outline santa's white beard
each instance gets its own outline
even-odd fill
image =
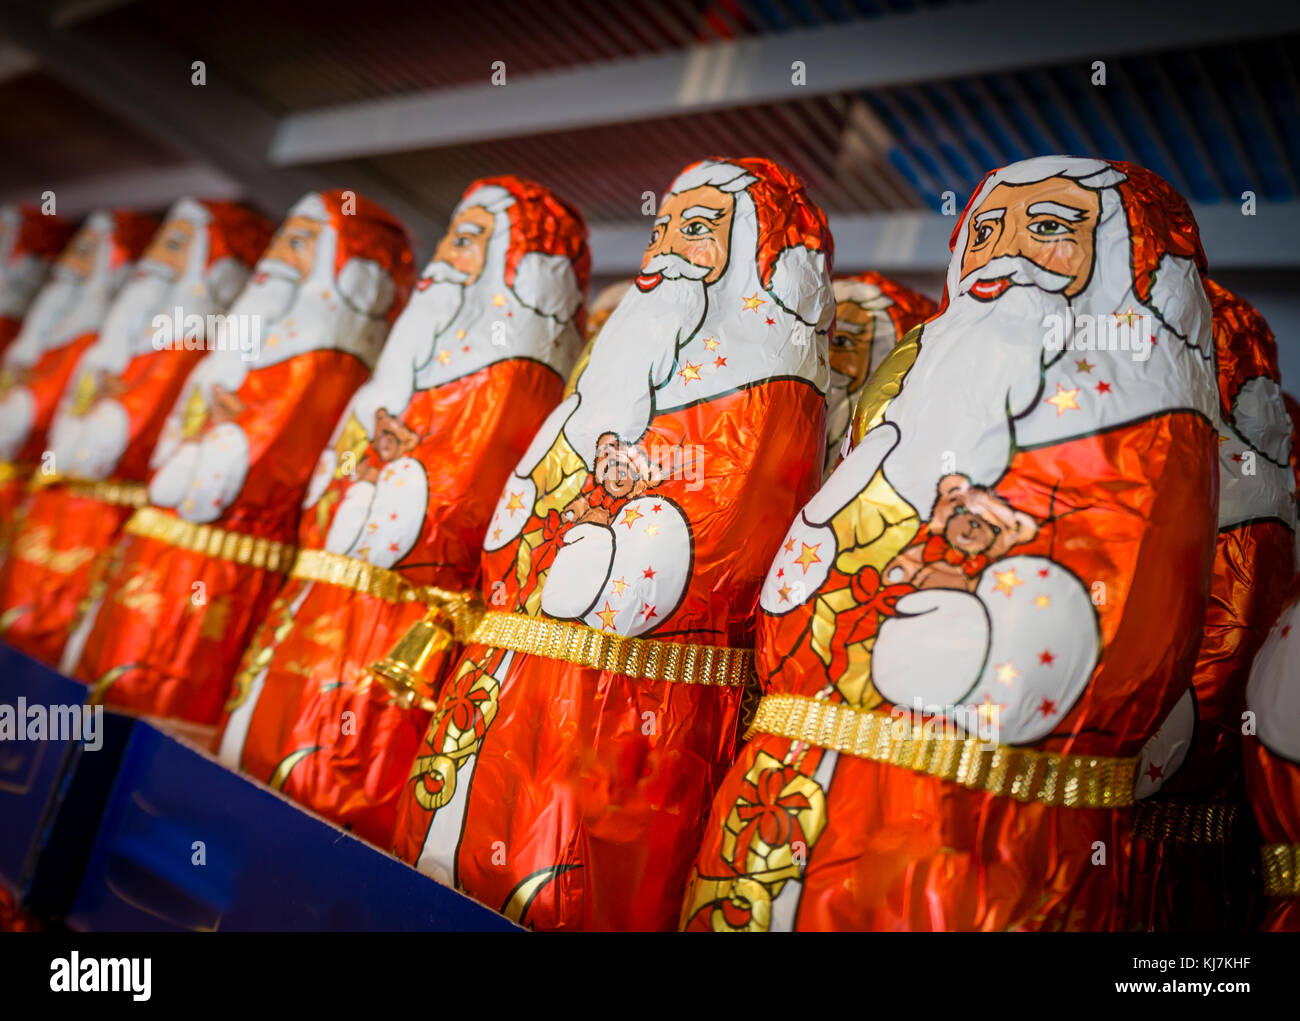
[[[82,282],[80,278],[67,276],[47,283],[40,291],[24,318],[18,334],[5,355],[5,365],[33,365],[40,357],[51,338],[50,334],[75,297]]]
[[[146,267],[125,284],[110,308],[96,342],[88,351],[82,363],[84,368],[99,369],[119,373],[131,356],[147,349],[153,333],[152,322],[156,315],[172,316],[173,309],[168,306],[175,283],[175,273],[163,267]],[[183,324],[175,324],[174,328],[179,331]]]
[[[691,337],[704,320],[708,307],[707,291],[702,281],[664,277],[652,291],[644,292],[634,286],[624,298],[601,331],[577,386],[581,402],[563,428],[572,447],[592,468],[598,436],[612,430],[628,443],[640,441],[653,415],[653,389],[671,377],[679,344]]]
[[[1042,363],[1057,353],[1045,351],[1046,315],[1065,315],[1069,304],[1060,294],[1049,294],[1033,286],[1015,286],[990,303],[959,293],[942,315],[927,323],[921,336],[920,352],[885,417],[898,425],[902,438],[883,464],[885,475],[895,490],[925,517],[934,503],[936,485],[942,474],[967,474],[976,485],[992,485],[1011,461],[1012,417],[1024,413],[1036,399],[1040,388]]]
[[[432,357],[434,340],[448,329],[466,302],[466,289],[462,284],[448,280],[436,280],[423,291],[416,292],[390,332],[387,345],[414,352],[422,363]]]
[[[847,430],[858,391],[853,388],[853,381],[850,377],[831,367],[829,383],[826,394],[827,412],[827,435],[829,441],[838,441]]]
[[[55,455],[56,469],[62,474],[85,479],[106,479],[111,475],[127,446],[129,427],[129,419],[125,408],[119,401],[106,398],[96,402],[84,417],[61,413],[56,419],[50,434],[50,445]]]
[[[13,461],[26,440],[33,422],[35,406],[33,397],[29,389],[23,386],[15,386],[0,398],[0,461]]]
[[[39,286],[48,264],[35,256],[27,255],[10,262],[4,267],[0,287],[0,316],[19,318],[23,316]]]
[[[231,306],[229,315],[260,316],[264,327],[279,320],[286,315],[294,303],[301,281],[300,274],[292,267],[274,260],[265,260],[258,264],[255,276],[250,279]],[[265,279],[257,280],[256,275],[266,273]]]

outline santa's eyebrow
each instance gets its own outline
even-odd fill
[[[1005,208],[996,208],[977,213],[973,218],[973,223],[977,226],[989,219],[1000,219],[1004,217],[1006,210]]]
[[[702,217],[710,220],[714,220],[721,216],[724,210],[720,208],[709,207],[704,205],[696,205],[687,208],[682,212],[681,217],[684,220],[698,217]]]
[[[1028,207],[1027,212],[1030,216],[1048,214],[1054,215],[1072,222],[1077,222],[1083,219],[1085,215],[1084,210],[1059,203],[1050,201],[1042,201]]]
[[[837,320],[836,327],[836,332],[855,334],[860,334],[865,328],[867,324],[844,320]]]
[[[467,221],[457,225],[456,232],[462,234],[467,234],[478,235],[484,233],[484,227],[480,224],[471,221]]]
[[[670,217],[665,215],[657,218],[654,222],[655,227],[667,225],[670,221]]]

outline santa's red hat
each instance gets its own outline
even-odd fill
[[[789,170],[763,157],[709,158],[690,164],[680,173],[669,190],[674,194],[708,182],[730,193],[744,188],[754,202],[759,222],[756,261],[760,283],[782,307],[809,325],[824,329],[829,328],[834,306],[833,298],[821,288],[808,286],[810,280],[828,281],[833,270],[833,241],[824,213],[808,195],[803,182]],[[720,184],[725,167],[739,171]]]
[[[509,174],[478,179],[465,190],[457,210],[484,202],[491,213],[506,212],[510,223],[510,236],[504,268],[505,283],[522,304],[542,314],[565,322],[576,318],[581,329],[581,307],[590,279],[590,258],[585,221],[577,209],[538,183]]]
[[[16,241],[10,253],[11,259],[33,256],[45,260],[53,259],[70,241],[75,229],[73,223],[57,215],[44,215],[36,205],[24,203],[14,208],[18,220]]]

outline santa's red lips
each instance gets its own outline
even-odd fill
[[[969,293],[977,299],[983,301],[989,301],[994,300],[1012,286],[1012,280],[1010,276],[977,281],[970,286]]]
[[[639,274],[635,279],[635,283],[639,290],[643,292],[647,292],[657,287],[662,280],[662,274],[658,273],[652,274]]]

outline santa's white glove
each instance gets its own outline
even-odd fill
[[[541,608],[549,616],[564,619],[578,619],[585,615],[594,605],[610,573],[615,551],[614,535],[609,527],[589,522],[575,525],[568,531],[548,573],[542,595]]]
[[[872,653],[872,681],[878,692],[893,703],[910,707],[918,697],[924,706],[959,705],[978,679],[986,660],[990,639],[990,623],[982,601],[973,594],[959,590],[935,589],[920,591],[901,597],[896,604],[897,615],[883,619]]]

